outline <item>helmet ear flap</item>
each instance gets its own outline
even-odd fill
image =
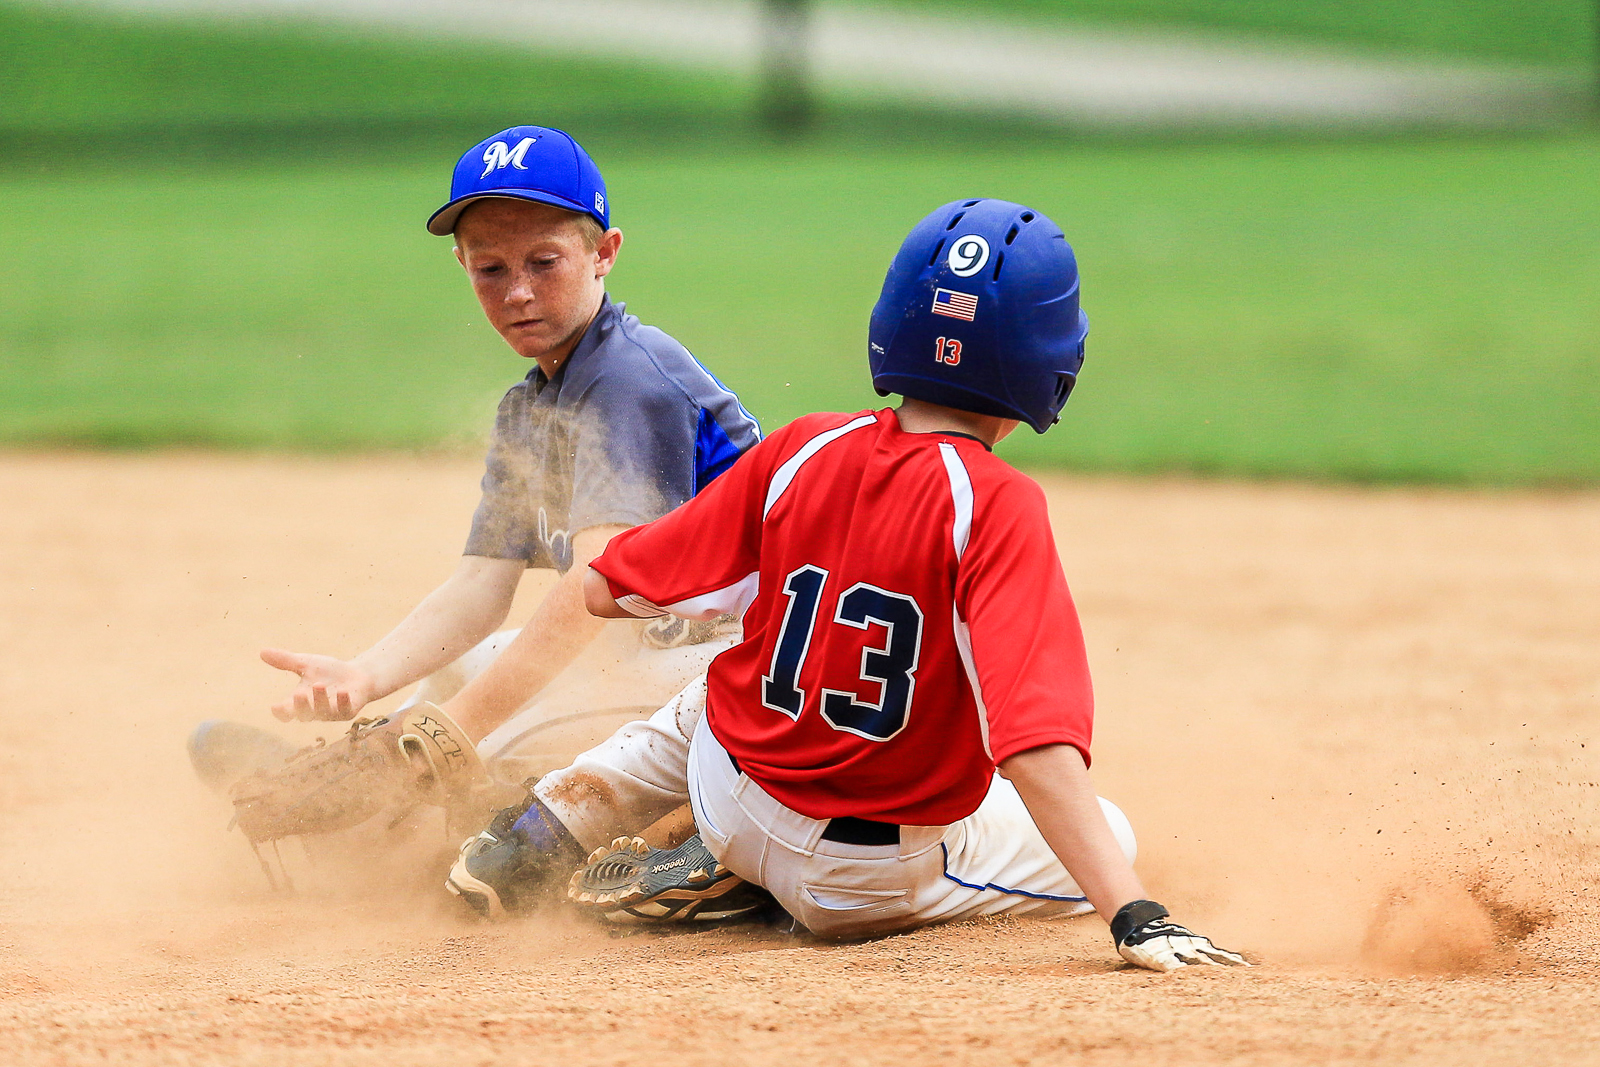
[[[1081,340],[1077,343],[1076,359],[1074,369],[1070,371],[1058,371],[1052,399],[1054,414],[1051,425],[1059,423],[1062,412],[1075,386],[1077,377],[1084,361],[1085,343]]]
[[[1054,401],[1058,411],[1067,401],[1075,385],[1076,375],[1060,374],[1058,378],[1054,397]]]

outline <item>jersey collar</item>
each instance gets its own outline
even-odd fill
[[[977,443],[988,452],[993,452],[993,448],[988,443],[973,435],[962,432],[945,430],[941,431],[935,431],[928,436],[942,436],[968,439]]]
[[[967,439],[976,442],[988,452],[993,452],[993,448],[981,439],[973,435],[959,431],[941,430],[915,434],[905,430],[899,421],[897,411],[893,408],[881,409],[899,432],[912,436],[925,437],[947,437]]]

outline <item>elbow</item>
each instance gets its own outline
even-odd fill
[[[611,594],[606,578],[598,571],[589,566],[585,572],[583,584],[584,604],[590,615],[606,619],[631,618],[631,614],[622,609]]]

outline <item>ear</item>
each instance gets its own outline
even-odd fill
[[[596,278],[604,277],[612,271],[623,243],[623,233],[618,229],[612,228],[604,234],[596,246]]]
[[[454,245],[452,250],[459,264],[466,270],[466,267],[464,254],[458,240],[458,242]]]

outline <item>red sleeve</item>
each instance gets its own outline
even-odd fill
[[[740,613],[754,596],[766,489],[775,465],[782,462],[781,447],[786,436],[782,430],[748,451],[698,495],[661,518],[615,535],[591,566],[606,577],[613,596],[627,606],[624,596],[635,596],[670,613],[706,620],[727,612]]]
[[[970,629],[972,656],[989,724],[989,746],[996,764],[1029,749],[1055,743],[1073,744],[1088,763],[1093,721],[1092,691],[1081,627],[1058,556],[1042,490],[1026,477],[1011,471],[1013,476],[993,483],[976,501],[971,538],[961,560],[957,584],[957,608]]]

